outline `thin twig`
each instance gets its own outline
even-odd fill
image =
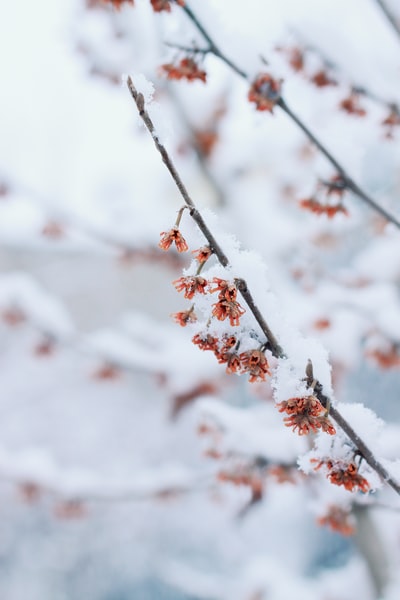
[[[400,39],[400,26],[399,22],[395,17],[387,6],[384,0],[375,0],[376,4],[378,5],[395,32],[398,38]]]
[[[400,220],[382,207],[357,184],[353,180],[341,164],[325,146],[311,131],[304,123],[290,108],[284,99],[281,97],[277,104],[287,115],[303,132],[307,137],[319,150],[341,176],[346,185],[346,188],[387,220],[400,229]],[[249,75],[235,64],[220,50],[186,2],[182,9],[204,38],[209,45],[209,53],[213,54],[221,60],[241,77],[249,81]]]
[[[143,95],[136,90],[131,77],[127,77],[127,85],[137,107],[139,114],[152,137],[156,147],[162,158],[185,202],[190,209],[190,214],[202,232],[220,263],[225,267],[229,265],[229,260],[215,239],[195,205],[180,177],[166,149],[159,139],[152,121],[145,107]],[[400,495],[400,485],[388,472],[384,466],[377,460],[372,452],[337,409],[333,407],[330,410],[330,414],[350,439],[361,455],[365,460],[380,476],[387,483]],[[259,310],[247,286],[246,282],[242,279],[237,279],[236,284],[249,309],[254,316],[267,339],[269,349],[275,357],[283,359],[286,355]],[[323,392],[322,383],[316,382],[314,391],[323,406],[328,408],[331,404],[330,399]]]

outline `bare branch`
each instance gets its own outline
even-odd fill
[[[389,23],[395,32],[398,38],[400,39],[400,23],[395,17],[387,6],[384,0],[375,0],[376,3],[380,8]]]

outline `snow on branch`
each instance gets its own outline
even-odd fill
[[[180,279],[177,288],[189,299],[200,298],[200,311],[208,316],[193,340],[202,350],[212,350],[220,362],[227,363],[227,373],[248,373],[250,382],[264,380],[270,373],[270,366],[265,356],[267,350],[280,365],[285,365],[288,375],[291,370],[291,355],[281,345],[260,310],[245,280],[240,277],[233,277],[230,282],[226,277],[232,278],[232,266],[227,256],[206,223],[186,188],[167,150],[160,140],[153,123],[146,109],[143,95],[137,91],[132,79],[128,76],[127,84],[138,111],[179,191],[191,216],[208,242],[208,246],[222,267],[222,271],[211,268],[208,279],[203,277],[205,261],[201,261],[195,273]],[[331,446],[349,445],[349,456],[333,458],[323,456],[314,468],[320,469],[323,463],[330,481],[350,491],[360,490],[365,492],[378,485],[377,478],[371,477],[371,483],[363,476],[370,471],[359,461],[356,465],[356,456],[361,459],[400,495],[400,485],[391,475],[360,436],[327,395],[321,382],[314,377],[313,364],[309,361],[307,367],[303,366],[306,377],[299,376],[298,367],[294,369],[293,383],[297,383],[292,398],[277,405],[289,415],[284,421],[301,435],[323,430],[317,437],[316,448],[320,439],[325,441],[332,436],[335,440]],[[239,292],[262,332],[264,339],[246,323],[244,327],[240,327],[240,320],[245,311],[236,300]],[[179,226],[183,211],[182,207],[173,230],[175,235],[181,236]],[[330,423],[328,415],[332,417],[340,428],[338,434]],[[218,291],[218,301],[212,305],[209,297]],[[184,240],[180,238],[180,243],[185,251]],[[190,321],[186,320],[179,323],[185,326]],[[303,355],[304,366],[309,357]],[[212,322],[209,314],[210,308],[214,318]],[[187,314],[193,314],[193,304]],[[199,318],[195,316],[191,320],[196,322]],[[278,386],[280,381],[278,368]],[[228,320],[230,327],[225,326]]]

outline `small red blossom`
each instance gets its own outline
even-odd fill
[[[204,246],[191,252],[195,255],[195,259],[201,264],[205,263],[210,257],[212,253],[212,249],[208,246]]]
[[[389,348],[385,349],[378,349],[372,350],[367,353],[367,356],[373,360],[381,369],[400,368],[400,350],[396,344],[391,344]]]
[[[225,280],[216,277],[212,279],[212,283],[216,284],[216,288],[210,288],[210,293],[219,292],[218,298],[221,300],[232,301],[236,300],[237,294],[237,290],[236,285]]]
[[[242,364],[240,358],[237,353],[233,352],[232,353],[228,353],[226,357],[227,358],[226,363],[226,373],[229,374],[237,373],[241,373],[242,369]]]
[[[292,430],[300,435],[306,435],[311,432],[315,433],[320,429],[332,435],[337,432],[326,414],[326,411],[318,399],[314,395],[302,397],[293,397],[286,401],[283,401],[277,404],[278,412],[284,412],[289,416],[284,418],[284,424],[288,427],[292,427]]]
[[[238,345],[238,341],[235,335],[228,336],[226,334],[223,338],[221,347],[215,351],[215,355],[217,359],[220,364],[226,364],[226,372],[229,374],[242,372],[242,366],[241,361],[239,356],[234,348]]]
[[[54,352],[55,348],[55,343],[53,339],[49,338],[44,338],[44,339],[38,342],[34,348],[34,353],[36,356],[45,357],[51,356]]]
[[[248,93],[248,100],[256,104],[256,110],[261,111],[267,111],[272,113],[274,107],[279,101],[281,97],[281,80],[274,79],[270,74],[260,74],[252,84]]]
[[[213,308],[212,315],[216,317],[218,320],[223,321],[228,318],[231,326],[238,326],[240,317],[246,312],[236,300],[229,301],[227,300],[219,300],[217,303],[213,304]]]
[[[204,335],[200,334],[196,334],[192,339],[192,342],[196,345],[202,350],[207,351],[211,351],[218,352],[218,338],[214,337],[209,334]]]
[[[171,10],[171,1],[173,0],[150,0],[154,11],[156,12],[160,12],[165,11],[170,12]],[[175,3],[179,5],[180,6],[184,6],[185,4],[184,0],[175,0]]]
[[[159,235],[161,235],[161,239],[158,245],[162,250],[167,251],[171,246],[174,242],[178,252],[184,252],[188,250],[188,246],[185,240],[177,227],[176,226],[167,232],[163,232]]]
[[[203,131],[194,131],[194,140],[197,147],[200,152],[206,157],[210,156],[215,146],[218,141],[218,135],[216,131],[212,130],[207,130]]]
[[[10,306],[6,308],[1,312],[1,318],[3,322],[12,327],[17,326],[26,321],[27,316],[19,307],[15,306]]]
[[[249,375],[249,382],[265,381],[266,375],[271,375],[268,362],[263,352],[255,349],[240,354],[240,359],[242,366],[243,372],[247,372]]]
[[[205,71],[200,69],[194,58],[185,58],[180,60],[178,64],[168,63],[161,66],[161,70],[166,74],[168,79],[173,80],[180,80],[184,79],[190,82],[197,80],[200,80],[206,82],[207,75]]]
[[[352,93],[342,100],[339,105],[340,109],[350,114],[362,117],[366,115],[367,111],[361,106],[360,101],[359,94]]]
[[[121,375],[121,370],[116,366],[110,363],[106,362],[97,369],[93,374],[93,378],[104,381],[110,381],[118,379]]]
[[[318,524],[322,526],[326,526],[330,527],[334,531],[340,533],[345,536],[352,536],[355,532],[355,527],[352,521],[350,513],[346,510],[338,506],[330,506],[326,514],[318,519]]]
[[[354,462],[344,463],[342,461],[322,460],[313,459],[310,461],[317,465],[313,469],[318,470],[324,465],[327,471],[327,477],[332,484],[342,486],[347,490],[351,492],[355,491],[368,492],[370,488],[368,481],[358,473],[358,468]]]
[[[196,293],[205,294],[206,288],[208,284],[207,280],[202,277],[198,276],[185,276],[187,277],[182,277],[172,282],[178,292],[184,291],[184,297],[187,299],[192,299]]]
[[[333,218],[336,214],[341,213],[348,216],[348,210],[341,203],[334,205],[320,203],[314,196],[309,198],[303,199],[299,202],[300,207],[304,209],[308,210],[318,215],[325,215],[329,218]]]
[[[190,309],[185,311],[178,312],[172,315],[174,319],[180,326],[184,327],[189,323],[193,323],[197,321],[197,318],[193,310],[193,308]]]
[[[331,327],[331,323],[330,319],[322,317],[314,321],[313,325],[314,329],[319,330],[325,330],[330,328]]]
[[[304,70],[304,53],[300,48],[296,47],[289,49],[289,63],[292,68],[295,72],[300,72]]]
[[[43,236],[47,237],[54,240],[60,239],[65,236],[65,232],[63,226],[59,223],[55,221],[50,221],[45,224],[41,232]]]
[[[400,125],[400,114],[399,110],[396,105],[390,111],[388,115],[382,122],[382,124],[386,131],[385,135],[388,139],[393,138],[394,129]]]
[[[41,488],[36,482],[32,481],[23,481],[18,486],[18,491],[20,495],[24,502],[31,504],[37,502],[40,498],[41,494],[43,490]]]
[[[296,473],[295,468],[289,465],[288,466],[284,465],[276,465],[269,468],[267,472],[268,476],[274,477],[279,484],[285,483],[289,483],[296,484]]]
[[[64,500],[66,501],[59,502],[54,509],[54,513],[57,518],[62,519],[68,520],[75,519],[79,519],[87,516],[87,510],[85,506],[82,501],[78,500]]]
[[[318,87],[336,86],[337,85],[337,81],[330,77],[326,70],[322,69],[321,69],[313,75],[310,79],[311,82]]]
[[[134,0],[102,0],[103,2],[111,4],[118,10],[119,10],[124,3],[127,3],[132,5],[133,7],[134,3]]]

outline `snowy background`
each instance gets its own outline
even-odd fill
[[[336,174],[283,113],[259,114],[247,100],[248,85],[211,55],[203,59],[209,82],[167,82],[159,67],[182,55],[164,42],[188,45],[202,41],[178,6],[169,13],[154,14],[148,0],[139,0],[121,10],[84,0],[23,0],[0,7],[1,136],[0,155],[0,595],[3,600],[131,599],[150,600],[343,600],[385,598],[399,598],[400,527],[398,499],[391,490],[377,493],[376,506],[352,505],[358,533],[347,538],[319,526],[316,520],[331,503],[352,504],[353,496],[316,479],[305,485],[296,467],[297,456],[309,450],[308,442],[284,428],[268,383],[250,385],[242,378],[225,375],[224,367],[190,343],[192,333],[174,324],[169,315],[186,306],[171,284],[190,263],[190,258],[158,249],[159,234],[172,226],[182,202],[140,121],[124,80],[128,73],[146,96],[154,94],[150,112],[193,197],[236,260],[237,276],[248,276],[261,296],[267,289],[268,318],[291,348],[304,348],[300,363],[314,353],[324,385],[330,388],[329,356],[337,401],[365,404],[387,423],[375,447],[386,460],[400,458],[399,362],[384,370],[375,353],[396,354],[400,339],[400,233],[352,196],[344,197],[349,214],[330,220],[301,210],[298,201],[313,194],[319,180]],[[400,133],[387,140],[382,122],[389,112],[383,105],[360,96],[365,118],[337,109],[354,84],[392,102],[399,102],[400,44],[374,0],[246,0],[192,0],[190,4],[224,52],[253,76],[265,69],[284,79],[284,98],[375,200],[398,216]],[[269,463],[291,465],[297,485],[267,476],[263,500],[249,507],[250,489],[221,481],[220,470],[256,464],[262,474]],[[300,44],[319,49],[306,54],[309,77],[321,69],[321,54],[335,63],[336,86],[318,88],[288,65],[288,50]],[[351,407],[348,414],[367,437],[379,429],[376,420]],[[186,214],[181,226],[192,250],[204,242]],[[199,133],[213,132],[215,143],[210,154],[199,151]],[[239,256],[231,234],[252,254]]]

